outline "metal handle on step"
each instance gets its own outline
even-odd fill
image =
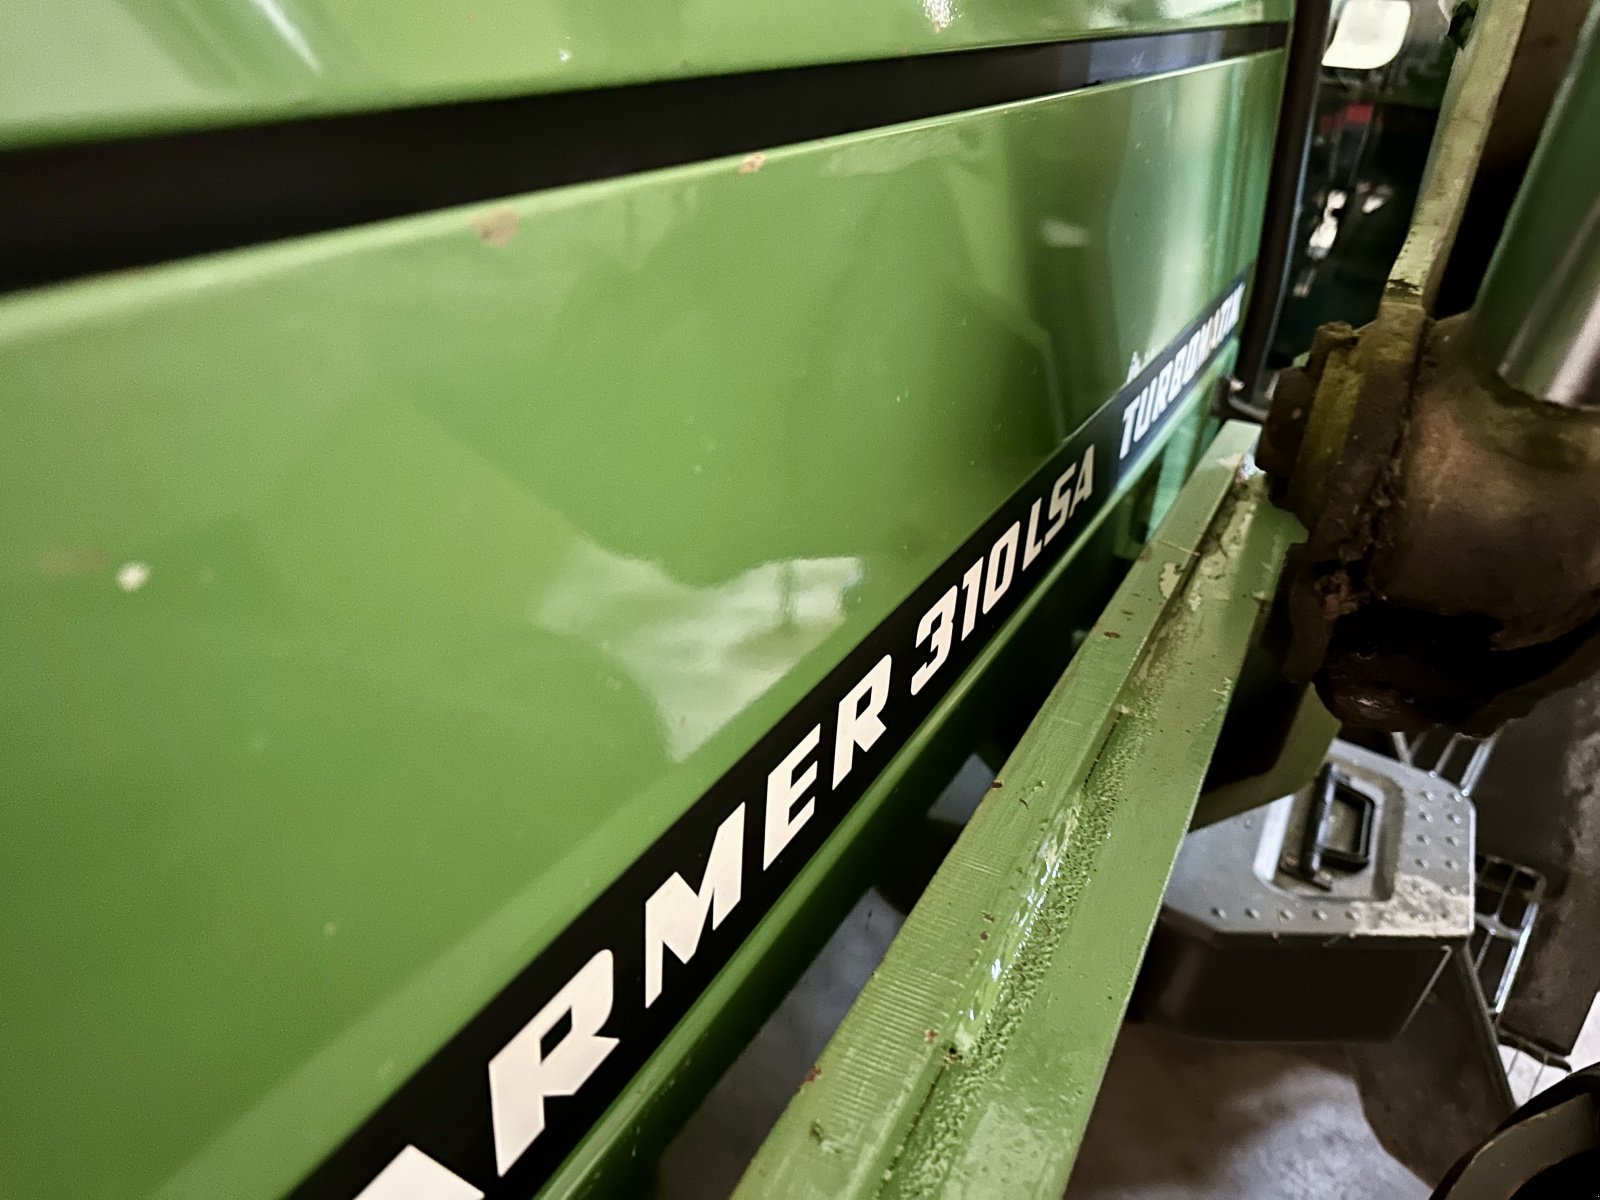
[[[1295,862],[1285,864],[1295,875],[1323,890],[1331,890],[1331,882],[1324,867],[1333,867],[1350,873],[1370,866],[1375,829],[1376,803],[1372,798],[1351,785],[1348,779],[1330,762],[1325,763],[1315,782],[1311,809],[1303,829],[1300,851]],[[1357,810],[1358,822],[1354,846],[1348,849],[1324,842],[1323,835],[1335,803],[1342,799]]]

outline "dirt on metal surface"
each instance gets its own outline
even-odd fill
[[[1357,332],[1339,324],[1320,330],[1304,367],[1283,374],[1263,438],[1262,464],[1278,481],[1275,496],[1306,524],[1311,537],[1292,557],[1282,598],[1293,630],[1284,665],[1291,680],[1314,681],[1327,709],[1349,725],[1392,731],[1417,731],[1439,723],[1483,733],[1600,666],[1600,488],[1600,424],[1594,416],[1538,403],[1499,386],[1472,353],[1469,317],[1436,318],[1432,310],[1480,160],[1504,114],[1500,105],[1526,16],[1528,0],[1499,0],[1482,11],[1452,78],[1419,204],[1375,321]]]
[[[913,911],[895,945],[818,1062],[821,1074],[797,1094],[741,1183],[741,1196],[810,1198],[990,1195],[1059,1197],[1110,1051],[1176,849],[1189,818],[1240,662],[1261,621],[1257,593],[1270,590],[1297,524],[1265,501],[1265,478],[1241,479],[1241,457],[1255,431],[1231,425],[1183,492]]]
[[[1304,369],[1288,376],[1274,409],[1267,464],[1281,480],[1277,494],[1312,530],[1308,542],[1293,553],[1286,597],[1294,634],[1286,666],[1292,678],[1314,681],[1331,712],[1355,726],[1414,731],[1437,723],[1482,732],[1526,711],[1536,700],[1600,667],[1600,491],[1600,414],[1551,407],[1505,391],[1472,358],[1465,317],[1431,322],[1414,303],[1395,301],[1366,330],[1327,330]]]

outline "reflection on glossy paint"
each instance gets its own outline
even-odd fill
[[[1051,217],[1047,217],[1040,222],[1040,240],[1045,246],[1055,249],[1088,247],[1093,241],[1093,231],[1087,226]]]
[[[1180,20],[1191,19],[1204,14],[1219,13],[1230,5],[1230,0],[1161,0],[1160,8],[1164,17],[1171,20]]]
[[[251,4],[264,16],[286,45],[314,72],[321,74],[322,65],[302,32],[276,0],[250,0]]]
[[[351,1128],[393,1090],[379,1064],[426,1062],[474,1003],[697,797],[708,772],[781,718],[804,680],[770,682],[789,663],[820,670],[904,595],[1121,381],[1134,350],[1145,350],[1251,255],[1279,87],[1277,56],[783,152],[782,170],[739,177],[724,161],[519,200],[519,236],[486,248],[457,213],[11,299],[3,329],[6,521],[0,562],[49,588],[0,626],[0,656],[14,666],[9,806],[1,838],[11,927],[59,932],[42,966],[25,942],[0,948],[12,988],[0,1043],[10,1070],[0,1085],[23,1160],[7,1163],[9,1190],[50,1200],[103,1194],[278,1196],[305,1170],[316,1132]],[[233,15],[250,62],[207,57],[212,41],[184,25],[171,54],[214,90],[235,72],[295,91],[312,72],[249,3],[188,5]],[[331,36],[313,0],[279,0],[322,62],[325,80],[397,76],[393,61]],[[1090,246],[1041,250],[1045,218],[1093,230]],[[187,1068],[96,1046],[179,1048]],[[947,728],[966,746],[998,718],[977,712]],[[697,743],[708,771],[673,767]],[[927,32],[921,0],[894,10]],[[52,979],[86,980],[72,1006]],[[683,1060],[676,1041],[657,1064],[669,1073]]]
[[[805,558],[762,564],[718,585],[698,588],[675,580],[658,564],[624,557],[585,543],[537,597],[531,615],[543,627],[588,642],[619,667],[653,701],[670,758],[680,762],[778,681],[845,620],[844,594],[862,579],[861,561],[855,557]]]
[[[964,139],[957,129],[945,124],[932,124],[921,128],[896,130],[891,135],[866,137],[845,142],[829,152],[823,161],[822,176],[830,178],[889,175],[915,167],[937,157],[952,166],[977,159],[969,139]]]
[[[0,142],[147,132],[152,127],[200,127],[248,118],[267,120],[358,108],[390,109],[428,98],[462,99],[491,93],[504,95],[829,62],[1149,30],[1165,21],[1205,17],[1213,24],[1290,18],[1286,0],[992,0],[971,21],[957,0],[862,4],[855,0],[809,0],[802,4],[763,6],[704,0],[473,0],[469,5],[423,0],[55,0],[7,0],[0,4]]]

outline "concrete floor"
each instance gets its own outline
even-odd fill
[[[1383,1150],[1364,1121],[1354,1081],[1344,1072],[1340,1051],[1205,1043],[1146,1026],[1127,1026],[1121,1035],[1067,1193],[1067,1200],[1426,1200],[1431,1191]]]
[[[776,1011],[720,1081],[663,1156],[659,1176],[658,1200],[722,1200],[730,1194],[747,1164],[883,955],[903,921],[900,915],[873,892],[866,893]]]
[[[1281,1047],[1207,1043],[1148,1026],[1127,1025],[1120,1037],[1066,1196],[1071,1200],[1426,1200],[1432,1192],[1379,1145],[1362,1115],[1358,1093],[1338,1047]],[[1563,1076],[1524,1055],[1505,1051],[1510,1083],[1519,1103]],[[1576,1066],[1600,1061],[1600,1006],[1595,1005],[1571,1057]]]

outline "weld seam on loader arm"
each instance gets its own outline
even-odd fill
[[[1060,1195],[1180,838],[1187,824],[1237,671],[1259,619],[1259,594],[1270,590],[1299,524],[1266,502],[1262,478],[1244,476],[1256,429],[1232,424],[1220,435],[1052,693],[880,966],[746,1174],[739,1197],[925,1196],[977,1185],[993,1195]]]

